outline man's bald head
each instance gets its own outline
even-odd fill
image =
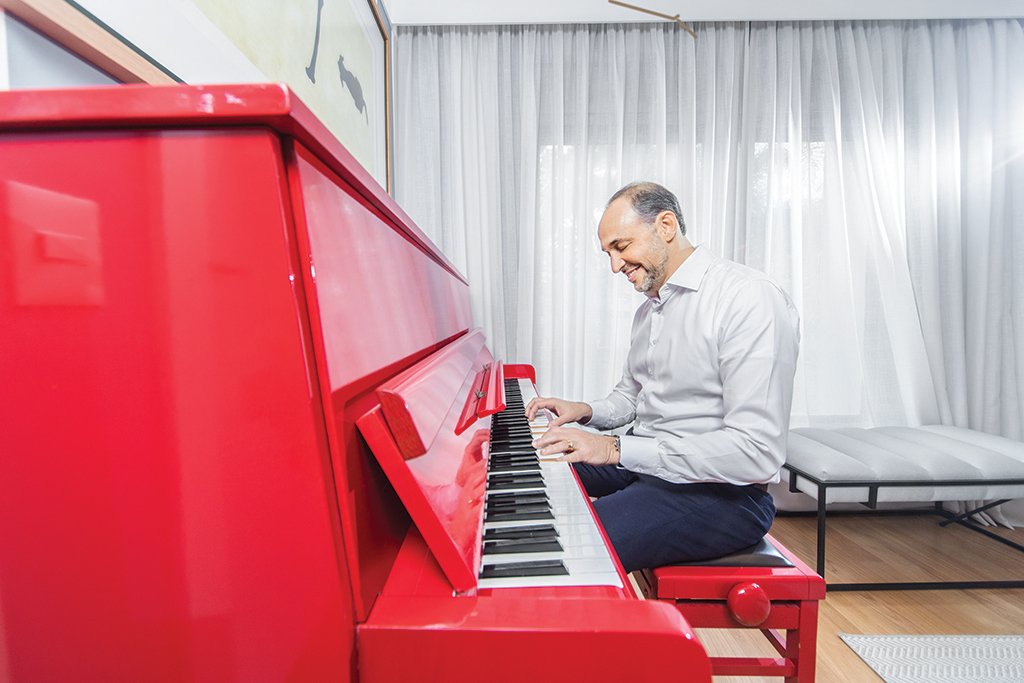
[[[621,198],[627,199],[633,210],[643,222],[649,224],[653,223],[662,212],[669,211],[674,214],[682,235],[686,235],[686,227],[678,200],[674,194],[664,187],[656,183],[645,181],[638,181],[626,185],[613,194],[607,203],[606,208]]]

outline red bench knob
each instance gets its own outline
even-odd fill
[[[771,602],[763,589],[756,582],[736,584],[730,591],[727,598],[727,604],[730,611],[735,620],[744,626],[753,627],[759,626],[767,620],[771,610]]]

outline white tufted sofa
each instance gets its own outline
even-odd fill
[[[918,427],[843,428],[839,429],[798,428],[790,431],[787,456],[783,477],[788,479],[790,491],[806,493],[817,501],[818,527],[817,571],[823,575],[824,569],[826,503],[862,503],[873,509],[877,503],[904,502],[937,503],[944,501],[991,501],[951,520],[985,534],[1023,551],[1024,547],[1000,538],[970,522],[969,515],[1011,499],[1024,497],[1024,443],[964,428],[937,425]],[[1023,584],[1015,582],[974,582],[980,585],[951,585],[942,587],[990,587]],[[830,584],[830,589],[841,587],[891,587],[897,584]],[[953,518],[936,505],[934,512]]]

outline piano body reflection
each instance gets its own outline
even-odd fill
[[[467,282],[306,108],[281,86],[168,87],[124,86],[89,90],[0,93],[0,378],[0,680],[473,680],[710,680],[708,658],[676,609],[636,598],[568,467],[535,460],[519,402],[535,390],[532,368],[495,360],[471,321]]]

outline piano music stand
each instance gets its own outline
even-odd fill
[[[785,678],[786,683],[814,683],[818,602],[826,597],[824,580],[777,541],[768,536],[754,550],[715,560],[713,564],[697,564],[661,567],[640,572],[638,582],[646,598],[673,603],[693,628],[758,628],[780,654],[779,658],[749,657],[711,657],[712,675],[717,676],[776,676]],[[762,566],[734,566],[748,562],[761,562]]]

